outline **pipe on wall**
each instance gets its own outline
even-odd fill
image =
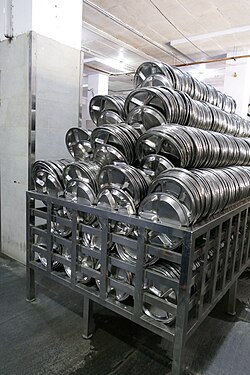
[[[238,55],[240,56],[229,57],[213,59],[209,60],[205,60],[194,62],[184,64],[172,65],[178,67],[183,67],[197,65],[211,63],[221,62],[231,60],[235,60],[246,58],[250,58],[250,55]],[[107,74],[110,76],[118,76],[131,75],[135,74],[135,71],[133,71],[125,73],[110,73],[104,70],[99,69],[92,66],[88,64],[83,64],[87,67],[95,71]]]
[[[193,62],[181,64],[174,65],[177,67],[181,67],[197,65],[211,63],[227,61],[231,60],[235,60],[235,61],[239,59],[248,58],[250,57],[250,55],[238,55],[240,56],[235,56],[229,57],[219,58],[207,60],[205,60]]]
[[[5,16],[4,19],[4,35],[6,38],[11,40],[13,37],[13,11],[12,13],[13,5],[13,1],[11,0],[5,0],[4,2],[4,6],[3,11]]]

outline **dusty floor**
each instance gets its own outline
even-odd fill
[[[93,375],[159,375],[168,374],[170,367],[170,360],[168,354],[172,351],[168,343],[163,341],[155,335],[125,319],[120,317],[97,305],[94,306],[94,318],[96,329],[92,339],[86,341],[81,338],[82,310],[82,297],[44,278],[38,277],[37,300],[33,303],[27,303],[25,299],[25,267],[10,259],[0,255],[0,375],[52,375],[56,374]],[[246,272],[238,283],[237,317],[229,317],[224,313],[225,301],[221,301],[199,329],[187,343],[186,360],[188,374],[211,375],[249,375],[250,368],[250,272]]]

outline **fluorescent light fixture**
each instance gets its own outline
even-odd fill
[[[114,59],[108,58],[104,58],[106,59],[101,59],[101,61],[98,61],[104,64],[117,70],[126,71],[127,69],[125,67],[125,63],[123,61],[119,61]]]
[[[125,61],[121,60],[121,61],[114,59],[110,58],[92,57],[94,58],[90,58],[84,59],[84,63],[91,63],[97,62],[102,64],[105,66],[110,67],[118,71],[123,72],[127,72],[131,71],[131,67],[130,69],[126,64]]]
[[[190,71],[191,75],[196,78],[200,80],[208,79],[216,76],[218,72],[216,69],[207,69],[206,65],[205,64],[201,64],[198,68],[192,71]]]

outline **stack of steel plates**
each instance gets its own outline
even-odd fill
[[[176,293],[173,288],[166,287],[166,283],[158,281],[151,281],[147,283],[147,288],[150,293],[164,300],[171,305],[177,305],[177,299],[178,297]],[[148,269],[165,277],[169,279],[175,280],[179,280],[180,276],[180,266],[174,263],[160,260],[157,264],[151,265]],[[170,324],[174,322],[176,316],[172,313],[166,311],[166,309],[148,303],[144,303],[143,308],[144,313],[155,320],[159,321],[166,324]],[[203,262],[202,257],[198,257],[195,261],[192,268],[193,272],[197,272],[201,266]],[[214,251],[210,249],[207,257],[208,263],[213,260]],[[191,296],[198,289],[195,283],[191,289]],[[208,278],[211,276],[208,270],[206,276]]]
[[[98,179],[99,187],[101,190],[108,187],[113,187],[121,190],[126,192],[133,198],[135,206],[138,207],[142,199],[146,196],[148,189],[149,183],[150,181],[144,173],[138,169],[132,166],[125,164],[116,163],[115,165],[108,165],[103,167],[100,172]]]
[[[140,134],[132,126],[122,123],[114,125],[104,125],[94,129],[91,136],[91,142],[93,149],[97,149],[96,156],[98,156],[98,146],[111,146],[117,150],[123,157],[123,158],[128,164],[132,164],[136,160],[135,149],[135,145],[138,139]]]
[[[86,206],[93,205],[99,208],[119,213],[127,217],[137,215],[145,219],[175,227],[191,226],[220,212],[250,196],[250,137],[250,123],[235,114],[235,101],[211,86],[199,81],[177,68],[173,68],[165,64],[145,62],[139,67],[135,75],[135,84],[137,88],[129,94],[127,98],[99,95],[91,100],[89,109],[91,118],[97,126],[92,132],[86,129],[74,128],[69,129],[65,138],[67,148],[74,161],[65,160],[53,161],[37,161],[33,167],[33,176],[35,187],[38,192],[58,197],[63,197],[77,204]],[[83,283],[95,283],[100,288],[99,276],[94,280],[88,276],[87,267],[100,272],[100,254],[95,258],[89,256],[90,251],[100,253],[102,249],[102,219],[91,214],[78,212],[77,221],[79,225],[77,235],[78,251],[76,264],[69,266],[71,259],[71,249],[61,245],[55,245],[53,250],[69,260],[64,267],[67,276],[72,277],[72,266],[76,268],[76,281]],[[108,262],[107,269],[108,277],[131,286],[135,285],[135,275],[131,272],[138,259],[137,247],[138,229],[130,220],[119,221],[110,219],[108,230],[115,234],[108,236],[107,246],[110,257],[118,257],[125,269],[121,269]],[[176,230],[169,230],[167,234],[146,230],[146,248],[144,254],[144,267],[168,279],[179,280],[180,270],[178,265],[160,260],[149,251],[160,246],[162,251],[182,251],[182,240]],[[51,228],[53,234],[70,239],[72,229],[62,217],[72,221],[72,211],[65,208],[62,202],[62,207],[54,207]],[[156,281],[157,277],[151,280],[144,280],[142,287],[150,293],[165,300],[166,304],[175,305],[178,297],[174,290]],[[158,321],[170,325],[175,319],[175,315],[164,310],[155,304],[143,303],[144,314]],[[128,299],[129,295],[121,288],[108,285],[106,292],[120,302]],[[198,271],[204,259],[198,257],[193,264],[193,273]],[[45,241],[38,236],[36,245],[45,251],[48,246]],[[42,265],[47,266],[47,260],[42,250],[39,256]],[[54,261],[52,266],[55,271],[61,265]],[[208,255],[209,262],[215,252],[212,248]],[[223,241],[218,245],[222,248],[226,245]],[[194,284],[191,292],[196,292]],[[116,243],[114,238],[120,238]],[[206,277],[210,277],[208,270]]]
[[[219,108],[209,103],[196,100],[191,98],[187,93],[166,87],[155,86],[157,87],[144,87],[133,90],[127,97],[125,103],[125,111],[127,115],[127,122],[138,127],[138,122],[141,123],[146,130],[152,127],[160,125],[164,123],[177,123],[183,125],[214,131],[231,135],[243,137],[250,136],[250,122],[235,114],[226,112]]]
[[[70,128],[67,132],[65,138],[65,142],[68,150],[70,154],[74,159],[79,161],[83,161],[89,158],[92,154],[92,147],[90,141],[91,131],[86,129],[73,127],[75,128]]]
[[[71,162],[66,159],[61,159],[57,161],[39,160],[34,163],[32,171],[32,175],[35,187],[35,188],[39,193],[48,194],[58,197],[63,196],[64,192],[63,170],[65,166]]]
[[[177,295],[174,289],[166,287],[164,282],[154,281],[149,284],[149,291],[153,294],[171,304],[177,305]],[[162,308],[155,306],[157,305],[152,305],[148,303],[144,303],[143,308],[145,314],[154,319],[163,323],[167,324],[171,324],[175,319],[175,315],[166,311]],[[180,276],[180,266],[173,263],[162,262],[149,267],[150,270],[160,274],[168,279],[179,280]]]
[[[159,175],[162,172],[169,169],[174,168],[174,165],[165,157],[161,155],[157,154],[149,154],[144,157],[144,158],[141,163],[141,167],[144,172],[151,178],[153,179]]]
[[[166,158],[172,162],[174,166],[199,168],[202,167],[218,167],[232,165],[250,165],[250,139],[239,138],[210,131],[205,131],[200,129],[185,127],[173,123],[168,125],[163,125],[150,129],[140,136],[137,142],[136,149],[137,158],[141,161],[149,154],[158,154]]]
[[[65,167],[63,171],[63,175],[64,181],[66,186],[69,181],[74,180],[82,180],[80,181],[87,183],[96,193],[97,191],[97,177],[100,170],[99,166],[92,162],[88,162],[84,161],[86,162],[72,162],[70,163],[66,166]]]
[[[231,97],[221,92],[211,85],[204,83],[193,77],[188,73],[176,67],[172,67],[169,65],[163,63],[151,62],[144,62],[136,70],[134,78],[135,87],[161,86],[168,87],[187,93],[192,98],[201,101],[207,102],[229,113],[234,113],[236,108],[236,101]]]
[[[42,250],[45,251],[43,250],[47,251],[47,241],[45,235],[44,237],[40,235],[36,238],[35,242],[36,246]],[[37,253],[38,258],[43,266],[46,268],[47,266],[47,259],[43,252],[39,252],[39,249]],[[62,254],[62,246],[54,243],[53,246],[53,252],[57,254]],[[54,271],[59,270],[62,268],[62,264],[57,261],[54,260],[52,263],[52,268]]]
[[[90,100],[89,109],[90,116],[93,122],[98,126],[109,123],[111,124],[121,122],[125,120],[124,106],[125,98],[121,96],[100,95],[96,95]]]
[[[76,280],[81,283],[86,284],[92,281],[92,278],[84,274],[84,271],[81,271],[81,266],[90,268],[94,269],[95,264],[95,260],[91,257],[84,254],[80,254],[79,253],[77,263],[78,261],[78,265],[76,273]],[[71,250],[64,246],[62,248],[62,254],[66,259],[71,260]],[[67,276],[68,276],[70,279],[72,274],[70,266],[65,266],[64,264],[64,269]]]
[[[96,204],[96,194],[91,185],[84,181],[80,179],[72,179],[66,184],[65,195],[66,199],[70,200],[76,203],[86,205],[91,205]],[[91,224],[96,220],[96,216],[86,213],[79,213],[78,215],[78,219],[85,224]]]
[[[189,226],[225,209],[225,208],[242,200],[250,196],[250,167],[245,167],[236,166],[232,167],[217,169],[197,169],[189,170],[178,168],[174,168],[163,172],[157,176],[150,186],[150,193],[142,202],[139,211],[140,216],[146,218],[162,223],[172,223],[184,226]]]

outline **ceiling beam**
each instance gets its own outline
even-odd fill
[[[179,39],[171,41],[170,43],[173,47],[177,46],[181,44],[187,43],[189,40],[193,42],[198,41],[200,41],[206,39],[214,38],[222,36],[229,35],[233,34],[246,32],[250,31],[250,25],[240,27],[227,29],[209,33],[192,36],[188,37],[188,40],[184,38]]]
[[[100,36],[109,41],[115,44],[119,47],[121,47],[129,51],[134,53],[138,56],[148,61],[156,61],[156,59],[151,55],[145,54],[145,53],[130,45],[111,35],[103,31],[88,23],[84,21],[83,20],[82,26],[83,24],[83,28],[94,33],[99,36]],[[83,43],[84,45],[84,40]]]
[[[83,0],[83,3],[90,7],[112,21],[126,29],[131,32],[138,37],[142,39],[163,52],[167,55],[173,58],[174,58],[182,63],[186,63],[192,61],[188,56],[185,56],[186,61],[184,61],[184,55],[181,53],[177,53],[176,49],[173,54],[173,52],[171,46],[165,46],[153,40],[146,35],[142,33],[138,30],[134,28],[129,25],[105,10],[99,6],[88,0]]]

